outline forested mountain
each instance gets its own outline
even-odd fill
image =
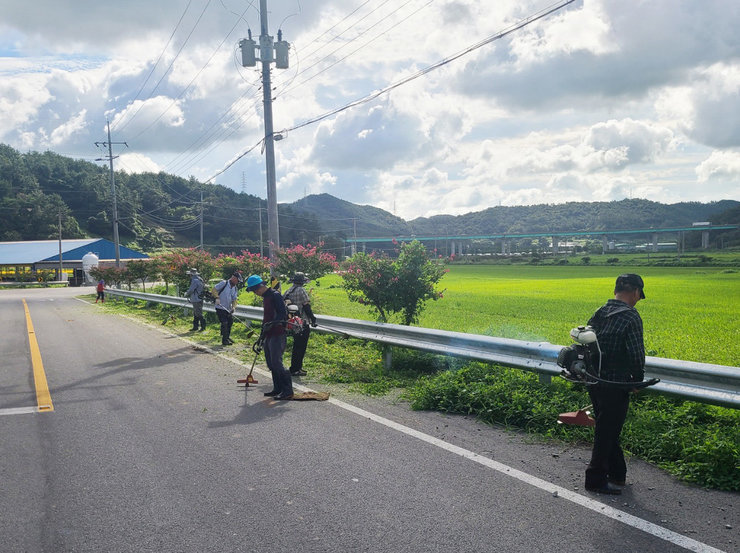
[[[255,196],[237,193],[225,186],[206,184],[162,173],[129,174],[124,172],[115,172],[116,199],[121,243],[133,248],[149,251],[168,246],[194,246],[200,243],[200,215],[202,206],[204,242],[213,251],[238,251],[246,247],[259,252],[260,234],[260,207],[264,211],[267,202]],[[22,154],[6,145],[0,145],[0,241],[57,239],[60,214],[63,238],[94,237],[112,238],[112,197],[108,168],[93,163],[71,159],[50,152]],[[317,239],[318,222],[310,213],[296,219],[289,204],[279,207],[279,219],[290,221],[289,227],[280,229],[282,241],[286,243]],[[267,243],[267,217],[262,212],[262,237]]]
[[[731,200],[707,203],[689,202],[669,205],[637,199],[608,202],[573,202],[549,205],[495,207],[457,216],[443,215],[406,221],[378,208],[353,204],[326,194],[308,196],[291,204],[279,204],[280,245],[324,241],[328,250],[340,250],[345,238],[423,235],[478,235],[673,227],[688,226],[697,221],[740,223],[740,202]],[[194,246],[199,244],[201,207],[203,214],[204,245],[213,252],[259,251],[260,237],[259,215],[262,208],[262,243],[267,244],[266,201],[255,196],[238,193],[224,186],[207,184],[162,173],[130,174],[116,171],[115,182],[121,244],[148,252],[167,246]],[[92,237],[112,238],[112,199],[108,168],[103,166],[62,156],[49,152],[24,154],[0,143],[0,241],[51,239],[58,237],[60,216],[63,238]],[[731,243],[740,238],[740,232],[728,233]]]
[[[621,201],[603,202],[570,202],[563,204],[506,207],[500,206],[458,216],[445,215],[414,219],[409,223],[415,234],[443,234],[460,235],[541,233],[546,232],[663,228],[681,226],[690,226],[694,222],[707,221],[732,208],[740,206],[740,202],[729,200],[708,203],[688,202],[667,205],[643,199],[626,199]]]
[[[328,194],[319,195],[310,195],[291,204],[296,213],[306,216],[314,215],[320,219],[325,230],[335,232],[346,238],[353,237],[356,231],[357,236],[391,236],[411,233],[411,226],[404,220],[376,207],[365,205],[357,205],[337,198]]]

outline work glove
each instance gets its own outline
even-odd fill
[[[220,297],[219,299],[218,296],[215,300],[215,305],[221,305]]]

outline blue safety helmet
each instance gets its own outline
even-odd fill
[[[246,291],[253,291],[261,285],[265,284],[261,276],[255,274],[248,277],[247,282],[247,286]]]

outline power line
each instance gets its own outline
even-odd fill
[[[230,137],[246,123],[253,116],[255,112],[253,112],[246,120],[242,120],[238,125],[236,125],[229,133],[227,127],[220,130],[211,145],[206,151],[195,154],[189,166],[185,164],[188,162],[181,162],[171,170],[174,170],[180,172],[187,167],[189,167],[196,163],[201,159],[206,156],[218,146]],[[363,31],[349,42],[341,46],[328,55],[330,55],[343,48],[359,37],[368,32],[380,23],[385,20],[411,2],[413,0],[408,0],[406,2],[385,16],[368,28]],[[338,35],[332,40],[336,39],[353,26],[357,25],[361,21],[368,17],[368,16],[376,11],[391,0],[385,0],[381,5],[377,7],[357,21],[350,26],[345,29]],[[191,149],[195,147],[197,143],[204,142],[209,139],[203,135],[191,145]],[[285,86],[290,86],[298,75],[303,72],[302,71],[293,75],[290,80]],[[367,46],[369,42],[357,49],[340,60],[338,61],[342,61],[363,47]],[[235,114],[236,115],[230,121],[225,124],[228,125],[238,117],[242,115],[243,111]],[[311,66],[303,70],[305,71],[312,67],[324,59],[329,56],[326,56]],[[349,14],[351,15],[357,11],[368,2],[366,2]],[[241,100],[239,100],[233,104],[229,111],[233,111],[235,104]],[[430,3],[435,0],[431,0],[424,6],[423,5],[418,11]],[[304,80],[302,84],[308,81],[314,77],[311,77],[305,80]],[[228,113],[227,111],[219,120],[223,119]],[[214,178],[222,173],[218,173],[210,178]],[[383,34],[394,28],[392,27],[386,30]],[[322,48],[323,46],[311,52],[313,53]],[[251,108],[257,105],[254,103],[249,106]],[[211,129],[218,124],[214,123],[211,127]],[[346,20],[349,16],[348,14],[342,21]],[[170,162],[167,167],[169,167],[174,162]],[[242,158],[240,157],[232,162],[239,161],[237,160]],[[335,65],[340,62],[336,62],[331,66]],[[228,135],[225,136],[223,135],[228,132]],[[290,91],[291,90],[296,87],[291,87]],[[404,21],[410,17],[409,15]],[[246,92],[242,97],[246,96]],[[332,28],[336,27],[335,24]],[[327,69],[326,67],[322,72]]]
[[[283,92],[286,93],[308,82],[330,68],[339,63],[379,38],[413,15],[433,2],[435,0],[429,0],[427,3],[408,16],[376,36],[369,41],[340,59],[311,76]],[[414,0],[408,0],[391,12],[358,34],[351,40],[337,48],[305,69],[300,72],[302,73],[317,65],[322,61],[328,58],[340,50],[351,44],[397,12]],[[373,10],[353,25],[354,26],[388,2],[387,0]]]
[[[388,92],[429,73],[460,58],[481,47],[500,39],[537,21],[575,1],[576,0],[565,0],[552,7],[548,8],[514,24],[510,27],[483,40],[455,54],[421,70],[416,73],[367,96],[308,120],[285,130],[286,133],[309,125],[318,122],[348,109],[367,103]]]
[[[131,101],[131,105],[133,105],[139,97],[144,87],[151,77],[159,62],[161,60],[181,23],[193,0],[189,0],[187,5],[180,18],[158,58],[140,88],[133,100]],[[121,126],[120,130],[123,130],[135,116],[141,108],[140,105],[136,112]],[[114,130],[119,130],[115,124],[114,125]]]
[[[216,48],[203,66],[188,84],[159,116],[146,127],[139,132],[134,138],[137,138],[148,130],[168,112],[194,83],[210,63],[221,48],[228,38],[234,31],[240,22],[238,20],[221,42]],[[246,13],[249,6],[242,12]],[[211,0],[207,2],[209,5]]]
[[[470,46],[459,52],[382,89],[366,96],[291,127],[282,130],[281,132],[290,132],[318,122],[344,111],[369,102],[388,92],[454,61],[490,43],[500,39],[535,22],[574,2],[576,0],[564,0],[530,16],[507,28],[477,43]],[[208,182],[222,174],[263,142],[266,138],[262,138],[258,142],[229,161],[222,169],[205,181]]]

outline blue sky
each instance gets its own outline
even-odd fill
[[[370,101],[289,133],[276,146],[278,201],[291,202],[307,194],[326,192],[355,203],[378,206],[406,219],[443,213],[460,214],[495,206],[614,200],[635,196],[667,203],[740,199],[740,46],[740,3],[734,0],[705,0],[701,2],[578,0],[547,17]],[[93,142],[105,140],[106,118],[111,121],[113,140],[130,144],[117,152],[116,169],[128,171],[164,171],[205,181],[263,138],[261,81],[258,69],[240,67],[238,42],[250,30],[259,35],[258,0],[128,1],[112,4],[80,0],[71,5],[44,0],[33,3],[5,0],[0,25],[0,141],[21,150],[48,150],[89,161],[101,156]],[[535,0],[403,0],[332,0],[274,1],[269,2],[269,31],[291,43],[291,68],[272,71],[275,130],[288,129],[378,91],[491,36],[554,4]],[[264,158],[258,146],[214,179],[216,183],[263,197],[265,193]]]

